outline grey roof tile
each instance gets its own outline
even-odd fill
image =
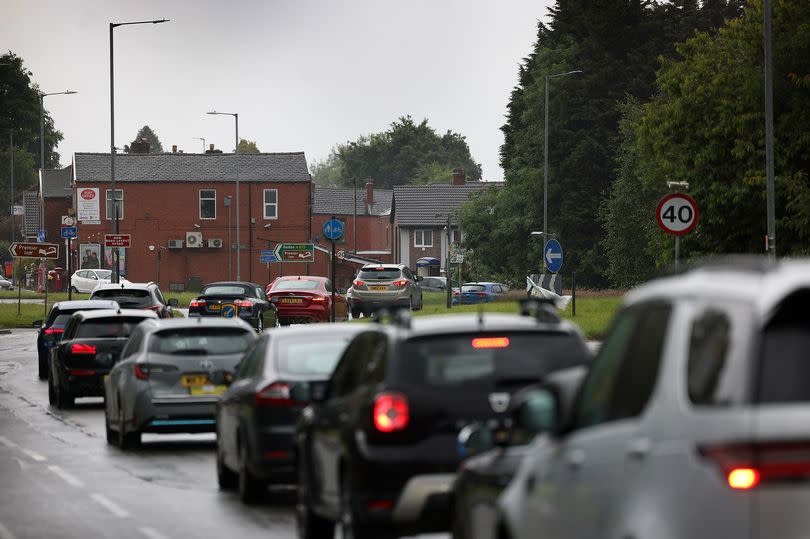
[[[331,187],[313,186],[313,214],[353,215],[354,211],[353,188]],[[366,210],[366,187],[357,187],[357,215],[384,215],[391,207],[393,191],[389,189],[374,189],[373,195],[374,199],[370,214]]]
[[[73,166],[69,166],[62,169],[47,169],[43,171],[43,194],[45,198],[70,198],[72,195],[71,183]]]
[[[233,181],[236,176],[236,154],[207,154],[163,153],[161,154],[126,154],[116,155],[115,162],[116,181],[165,182]],[[285,153],[239,154],[239,181],[300,182],[309,181],[310,177],[304,153],[300,152]],[[108,153],[74,153],[77,182],[103,182],[110,180],[110,157]]]
[[[396,222],[400,226],[440,226],[446,222],[448,213],[456,210],[469,200],[471,195],[483,189],[491,187],[496,188],[500,186],[501,182],[470,182],[462,185],[394,186],[393,202],[392,204]]]

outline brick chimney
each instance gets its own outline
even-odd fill
[[[374,195],[373,180],[372,178],[368,178],[365,185],[366,191],[366,203],[368,207],[372,207],[374,200]]]
[[[172,145],[172,153],[176,153],[178,152],[177,145]]]
[[[465,185],[465,173],[463,167],[458,167],[453,170],[452,181],[452,185],[455,186]]]

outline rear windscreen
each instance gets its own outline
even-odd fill
[[[351,336],[338,335],[334,336],[326,335],[314,340],[310,338],[294,339],[285,339],[277,344],[276,367],[281,374],[312,375],[320,377],[328,377],[332,372],[335,366],[351,339]]]
[[[210,327],[212,328],[184,328],[165,330],[155,333],[150,340],[149,352],[164,354],[193,355],[204,355],[237,354],[244,352],[253,339],[252,331],[234,328]]]
[[[53,321],[51,325],[54,326],[59,326],[61,327],[65,325],[72,316],[72,312],[69,313],[59,314]]]
[[[314,290],[318,288],[320,282],[311,280],[283,280],[285,281],[280,281],[275,284],[272,289],[273,291],[286,290]]]
[[[463,285],[461,288],[462,293],[467,292],[481,292],[486,291],[486,287],[483,285]]]
[[[87,320],[81,323],[75,335],[76,338],[128,338],[133,330],[144,318],[137,318],[117,317],[109,319],[93,319]]]
[[[810,299],[810,290],[802,290],[786,298],[780,305],[776,313],[764,331],[761,353],[759,398],[759,402],[772,403],[806,402],[810,400],[810,313],[807,309],[807,303]]]
[[[98,290],[92,294],[92,299],[107,299],[117,301],[122,308],[141,308],[154,306],[150,294],[148,290],[125,289],[110,289],[108,290]]]
[[[507,384],[530,383],[555,370],[586,364],[589,360],[588,352],[580,339],[573,335],[561,333],[531,334],[502,333],[489,335],[457,335],[411,340],[404,344],[403,357],[407,359],[400,363],[401,377],[405,383],[432,386],[451,386],[481,383]]]
[[[203,289],[201,295],[208,296],[243,296],[249,293],[244,287],[238,286],[225,286],[218,285],[216,286],[210,286]]]
[[[358,275],[358,279],[363,280],[363,279],[370,280],[394,280],[399,278],[401,274],[400,270],[396,269],[390,269],[382,268],[378,269],[374,268],[368,268],[360,271]]]

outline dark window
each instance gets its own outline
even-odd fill
[[[462,293],[477,292],[485,292],[486,290],[486,286],[484,285],[462,285],[461,290]]]
[[[276,283],[273,287],[271,291],[288,290],[315,290],[319,287],[320,281],[301,279],[297,279],[293,280],[283,280]]]
[[[619,315],[593,364],[582,390],[577,409],[575,427],[580,428],[611,421],[634,417],[641,414],[654,389],[661,360],[666,331],[671,311],[671,305],[657,303],[627,309]]]
[[[200,219],[216,219],[216,190],[199,190],[199,209]]]
[[[202,289],[201,296],[242,296],[249,295],[245,287],[237,285],[211,285]]]
[[[104,299],[117,301],[121,308],[147,308],[153,306],[153,301],[151,295],[148,290],[134,289],[120,289],[114,288],[112,289],[98,290],[92,293],[92,299]]]
[[[75,338],[114,338],[129,337],[134,329],[144,318],[115,317],[108,319],[91,319],[83,321],[78,327]]]
[[[810,324],[810,312],[807,307],[810,296],[810,290],[800,290],[782,301],[764,331],[760,360],[760,369],[758,395],[760,402],[768,403],[810,402]]]
[[[256,367],[259,355],[264,353],[264,343],[267,341],[260,340],[247,347],[243,356],[238,364],[238,368],[235,375],[235,379],[243,379],[252,377],[256,371]]]
[[[118,220],[123,220],[124,216],[124,194],[122,189],[115,189],[115,195],[116,203],[114,207],[113,200],[112,190],[106,188],[105,193],[105,199],[106,205],[105,209],[106,213],[106,220],[113,220],[115,217],[115,210],[117,206],[117,216]]]
[[[149,351],[162,354],[197,355],[236,354],[244,352],[252,340],[252,332],[234,328],[179,328],[156,332],[150,342]]]
[[[588,363],[588,353],[582,341],[572,334],[560,333],[499,333],[487,335],[477,334],[419,338],[408,341],[403,348],[401,356],[408,359],[399,363],[399,375],[405,383],[423,386],[454,386],[479,383],[508,385],[513,384],[527,384],[537,381],[551,371]]]
[[[136,354],[140,349],[143,339],[143,331],[137,328],[133,332],[122,353],[122,359],[128,358]]]
[[[731,327],[731,322],[728,316],[723,312],[715,310],[706,310],[692,324],[687,372],[687,383],[689,399],[695,404],[701,405],[720,404],[724,399],[717,399],[717,391],[721,377],[727,364],[730,349]]]
[[[276,369],[282,374],[329,376],[351,340],[351,335],[325,335],[316,339],[306,338],[290,339],[292,338],[279,339],[275,356]]]
[[[369,354],[374,344],[379,338],[375,332],[366,332],[356,337],[348,347],[335,370],[330,386],[332,397],[338,397],[351,394],[366,377]]]
[[[62,312],[54,319],[50,325],[58,327],[63,326],[69,321],[72,316],[72,312]]]
[[[357,278],[361,280],[394,280],[399,279],[401,275],[401,271],[398,269],[379,267],[381,268],[365,268],[360,271]]]

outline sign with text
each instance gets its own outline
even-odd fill
[[[277,245],[274,250],[277,259],[283,262],[314,262],[314,245],[310,243],[304,244],[283,243]]]
[[[13,257],[20,258],[39,258],[56,259],[59,255],[59,245],[47,243],[29,243],[15,242],[10,246],[9,251]]]
[[[77,188],[77,212],[79,221],[86,224],[100,224],[100,201],[99,188]]]
[[[109,247],[128,248],[131,246],[131,234],[105,234],[104,241],[105,247]]]

